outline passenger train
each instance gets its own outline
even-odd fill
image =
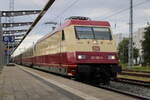
[[[67,76],[75,77],[76,79],[87,80],[91,82],[98,83],[109,83],[110,79],[112,79],[116,78],[117,74],[117,73],[121,71],[121,67],[119,67],[119,60],[117,54],[115,43],[112,37],[112,33],[110,24],[106,21],[93,21],[86,17],[79,17],[76,16],[68,18],[64,24],[58,27],[52,32],[38,40],[36,44],[21,54],[15,57],[14,60],[16,63],[25,65],[45,70],[59,74]]]

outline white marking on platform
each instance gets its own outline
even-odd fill
[[[39,74],[36,73],[23,68],[24,67],[18,67],[38,77],[44,80],[57,86],[60,88],[61,88],[67,91],[80,97],[86,100],[101,100],[97,98],[84,93],[80,91],[67,86],[63,84],[61,84],[53,80],[51,80],[39,75]]]

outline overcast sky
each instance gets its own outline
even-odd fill
[[[45,25],[44,22],[50,21],[54,21],[59,23],[64,21],[64,19],[70,16],[86,16],[91,18],[94,20],[105,20],[110,22],[112,27],[113,33],[114,34],[119,33],[128,34],[129,29],[128,26],[129,28],[128,22],[129,24],[129,1],[131,0],[56,0],[52,7],[49,10],[39,23],[30,34],[28,38],[24,43],[33,44],[33,42],[45,34],[46,34],[51,31],[51,25]],[[134,31],[137,31],[137,29],[142,27],[146,26],[147,21],[150,21],[150,0],[133,0],[134,2]],[[15,10],[23,10],[42,9],[47,2],[49,0],[15,0]],[[9,10],[9,0],[1,0],[0,6],[0,10]],[[15,21],[30,21],[35,19],[35,16],[27,16],[25,17],[19,17],[15,18]],[[19,48],[23,48],[24,45],[21,45],[23,46]]]

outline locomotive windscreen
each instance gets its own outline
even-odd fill
[[[111,32],[109,28],[103,27],[91,27],[81,26],[77,26],[75,27],[76,37],[79,39],[91,39],[106,40],[112,40]]]

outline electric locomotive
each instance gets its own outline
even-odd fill
[[[18,57],[16,58],[20,58],[21,63],[24,64],[41,69],[60,74],[73,77],[76,77],[76,79],[80,79],[85,80],[96,83],[109,83],[110,79],[114,78],[118,75],[116,74],[122,70],[119,66],[119,60],[117,56],[117,53],[115,43],[112,37],[112,33],[110,24],[106,21],[93,21],[86,17],[80,17],[74,16],[69,18],[68,18],[66,22],[62,25],[57,28],[51,33],[50,33],[42,38],[31,48],[19,56],[23,56],[22,57]],[[15,60],[18,61],[19,59]]]

